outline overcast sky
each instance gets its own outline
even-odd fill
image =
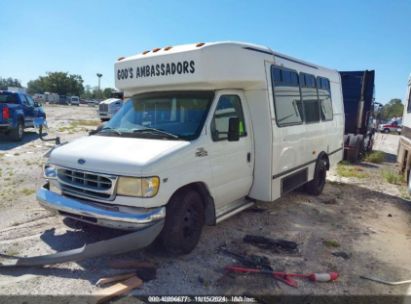
[[[81,75],[87,85],[97,86],[96,72],[102,73],[102,87],[114,87],[114,62],[119,56],[130,55],[152,48],[186,43],[226,40],[242,41],[266,45],[276,51],[323,66],[340,70],[376,69],[376,100],[384,103],[393,98],[404,99],[408,77],[411,72],[411,1],[405,0],[386,1],[376,0],[358,0],[274,1],[208,0],[196,1],[134,1],[83,1],[79,0],[65,1],[46,0],[26,1],[0,0],[0,77],[12,77],[21,80],[23,85],[48,71],[64,71]]]

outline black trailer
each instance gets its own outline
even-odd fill
[[[341,76],[342,86],[345,117],[344,154],[344,159],[353,162],[358,161],[361,155],[372,150],[376,126],[374,114],[374,82],[375,74],[374,70],[366,70],[364,71],[343,71],[339,72]]]

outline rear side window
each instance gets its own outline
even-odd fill
[[[326,78],[321,77],[317,77],[318,94],[320,103],[321,115],[321,119],[324,120],[332,120],[333,118],[333,113],[331,95],[330,87],[330,83],[328,79]]]
[[[305,122],[308,123],[314,123],[320,121],[320,111],[319,102],[317,94],[317,90],[316,79],[314,75],[304,73],[300,73],[301,89],[301,93],[303,102]]]
[[[0,93],[0,103],[11,103],[16,104],[18,103],[18,99],[17,94],[11,93]]]
[[[299,78],[297,72],[290,70],[273,66],[271,71],[272,75],[273,88],[276,119],[278,126],[284,126],[302,124],[303,120],[303,110],[300,90],[299,85]]]

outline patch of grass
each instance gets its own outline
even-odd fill
[[[21,192],[25,195],[27,196],[31,195],[35,193],[35,190],[33,189],[23,188]]]
[[[385,156],[384,152],[379,151],[375,151],[366,155],[364,159],[367,162],[375,163],[379,164],[383,162],[385,157]]]
[[[19,156],[21,154],[19,153],[14,153],[14,156]]]
[[[72,125],[79,126],[79,125],[84,126],[91,126],[95,127],[100,125],[102,123],[98,120],[75,120],[71,122]]]
[[[386,181],[391,184],[400,185],[404,183],[405,182],[404,177],[404,176],[396,172],[385,170],[381,172],[383,176]]]
[[[323,243],[323,245],[329,248],[336,248],[340,247],[340,244],[335,240],[324,240]]]
[[[5,154],[6,153],[0,153],[0,158],[2,158]]]
[[[369,176],[366,172],[365,173],[363,168],[356,166],[350,165],[345,162],[342,162],[337,165],[337,173],[339,176],[346,177],[365,178],[367,178]]]

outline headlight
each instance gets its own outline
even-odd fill
[[[44,165],[43,174],[44,178],[49,179],[55,179],[57,176],[57,169],[51,164],[46,164]]]
[[[137,178],[131,177],[120,177],[118,181],[117,190],[117,194],[122,195],[128,196],[143,197],[147,198],[154,197],[158,192],[160,182],[158,177]]]

